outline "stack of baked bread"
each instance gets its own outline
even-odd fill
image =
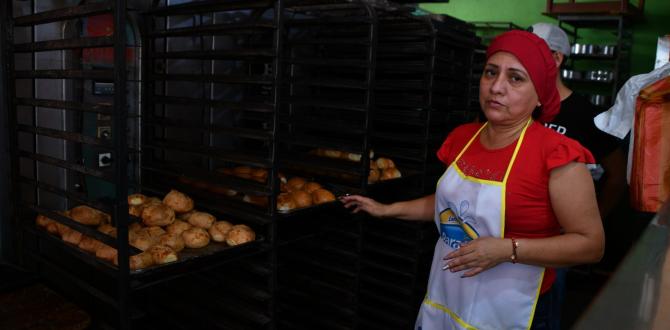
[[[374,158],[374,153],[371,149],[370,154],[370,169],[368,177],[368,183],[371,184],[382,181],[398,178],[402,176],[392,159],[383,157]],[[348,161],[360,162],[361,158],[361,154],[347,152],[331,149],[318,148],[310,151],[310,153],[319,156],[337,159],[350,160]]]
[[[280,183],[281,193],[277,196],[276,205],[277,210],[285,212],[286,211],[312,206],[334,201],[335,197],[333,193],[323,187],[318,183],[313,181],[309,181],[304,178],[296,176]]]
[[[140,194],[128,195],[129,214],[141,219],[141,223],[137,222],[130,224],[128,230],[129,244],[143,252],[130,257],[130,268],[134,270],[146,268],[155,265],[178,261],[178,252],[186,248],[196,249],[207,246],[211,241],[220,242],[233,246],[255,240],[255,232],[249,227],[243,224],[235,225],[227,221],[219,221],[211,214],[195,210],[193,201],[189,196],[172,189],[162,200]],[[58,235],[66,242],[76,245],[81,249],[96,256],[101,259],[118,265],[117,250],[114,248],[44,216],[38,215],[36,223],[51,233]],[[110,216],[82,204],[68,211],[58,211],[59,213],[85,225],[96,226],[99,231],[112,237],[116,237],[116,228],[109,224]]]
[[[309,153],[314,155],[336,159],[340,159],[357,162],[361,161],[362,154],[358,153],[354,153],[332,149],[324,148],[317,148],[310,151]],[[369,156],[371,160],[374,156],[374,151],[370,149]]]

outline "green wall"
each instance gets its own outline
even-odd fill
[[[524,28],[536,22],[545,22],[556,23],[555,19],[541,14],[545,11],[546,1],[542,0],[451,0],[447,3],[422,4],[420,8],[431,12],[449,15],[467,21],[482,21],[511,22]],[[657,38],[661,35],[670,34],[670,0],[645,0],[644,18],[632,24],[633,36],[633,42],[630,71],[631,75],[648,72],[653,69],[656,51]],[[602,44],[601,40],[589,40],[588,35],[584,42],[592,42],[596,44]],[[594,33],[592,38],[601,37]]]

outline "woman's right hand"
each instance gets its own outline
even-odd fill
[[[388,215],[388,209],[389,205],[380,203],[370,198],[365,197],[358,195],[351,195],[347,196],[343,196],[338,199],[343,203],[345,208],[349,209],[353,208],[352,213],[357,213],[363,211],[375,217],[384,217]]]

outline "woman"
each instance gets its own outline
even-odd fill
[[[509,31],[495,38],[487,50],[487,61],[480,83],[480,103],[488,122],[462,125],[451,132],[438,152],[438,158],[448,166],[437,185],[436,194],[415,200],[384,205],[363,196],[344,196],[341,201],[355,212],[364,211],[376,217],[390,217],[411,220],[435,220],[441,235],[436,245],[427,292],[416,323],[416,329],[508,329],[549,328],[549,292],[555,276],[552,268],[599,261],[603,254],[604,236],[590,174],[585,165],[594,161],[592,155],[576,142],[536,123],[532,116],[537,106],[540,110],[540,117],[552,116],[558,111],[559,101],[555,83],[557,70],[546,43],[534,34],[523,31]]]

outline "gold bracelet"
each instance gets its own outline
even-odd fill
[[[510,257],[512,263],[515,264],[517,263],[517,258],[518,260],[517,253],[517,248],[519,247],[519,243],[515,238],[511,238],[512,242],[512,247],[513,249],[512,254]]]

